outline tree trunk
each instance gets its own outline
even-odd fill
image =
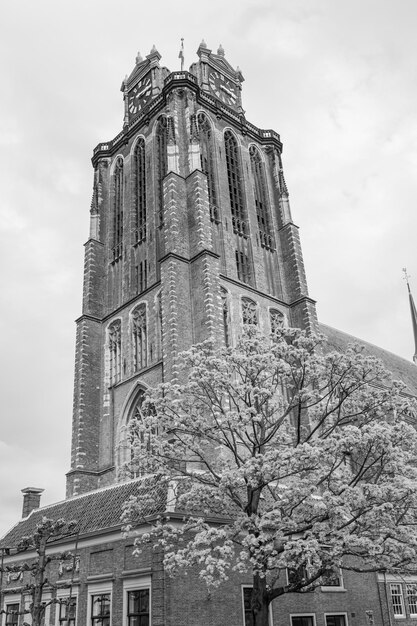
[[[255,574],[253,581],[252,603],[253,619],[253,626],[269,626],[269,604],[266,583],[266,579]]]

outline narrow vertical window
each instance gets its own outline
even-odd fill
[[[156,308],[156,314],[157,348],[157,354],[159,359],[162,358],[162,293],[161,291],[157,294],[155,306]]]
[[[112,260],[116,261],[122,257],[123,247],[123,197],[124,193],[123,176],[123,160],[120,156],[116,162],[113,179],[113,190],[114,194],[113,199],[113,237]]]
[[[273,249],[273,238],[271,232],[271,228],[269,212],[269,205],[267,197],[265,174],[261,156],[258,150],[255,146],[251,146],[249,151],[253,180],[253,184],[256,212],[257,217],[258,229],[261,245],[266,248]]]
[[[127,604],[127,626],[148,626],[150,614],[149,607],[149,602],[150,596],[149,589],[141,589],[137,590],[128,591]]]
[[[235,233],[241,236],[248,236],[248,231],[244,206],[240,166],[237,142],[234,136],[230,131],[226,131],[224,136],[225,142],[225,151],[227,172],[232,221],[233,229]]]
[[[283,328],[284,324],[284,316],[282,312],[278,310],[274,309],[270,309],[270,322],[271,332],[272,334],[276,334],[279,330]]]
[[[408,604],[410,616],[414,618],[417,617],[417,583],[411,583],[406,585],[407,602]]]
[[[252,608],[252,587],[243,587],[243,598],[244,620],[244,626],[253,626],[255,622],[254,621],[254,614]]]
[[[134,364],[134,370],[137,371],[147,366],[147,329],[146,308],[145,304],[140,304],[134,311],[132,315],[132,328],[133,342]]]
[[[229,305],[228,292],[222,286],[221,291],[221,295],[222,315],[224,334],[224,341],[227,348],[231,345],[230,328],[230,316]]]
[[[239,280],[244,283],[251,284],[251,271],[249,256],[245,252],[240,250],[236,250],[235,252],[237,275]]]
[[[244,325],[257,325],[258,321],[257,306],[255,302],[248,298],[242,298],[242,320]]]
[[[121,379],[122,360],[121,355],[121,324],[120,320],[117,320],[111,324],[108,331],[110,362],[110,384],[113,385],[119,382]]]
[[[106,594],[94,595],[92,596],[91,605],[92,610],[91,613],[91,626],[110,626],[110,593],[104,593]]]
[[[167,118],[163,116],[157,121],[156,136],[156,170],[157,190],[159,225],[163,226],[163,180],[167,172],[168,167],[167,158],[167,143],[168,131]]]
[[[19,621],[19,603],[12,603],[6,605],[6,609],[5,626],[17,626]]]
[[[208,192],[210,216],[211,221],[218,223],[220,222],[215,182],[214,166],[213,145],[212,131],[211,126],[207,117],[204,113],[199,113],[197,119],[200,147],[201,170],[207,177]]]
[[[59,604],[59,626],[75,626],[76,612],[76,598],[72,597],[68,598],[64,598],[60,599]]]
[[[404,604],[403,597],[402,588],[401,584],[391,584],[390,587],[391,595],[391,599],[394,616],[405,616]]]
[[[140,138],[136,146],[134,154],[134,230],[135,228],[134,237],[135,243],[140,243],[146,240],[146,221],[147,217],[146,210],[146,180],[145,157],[145,142],[143,138]]]

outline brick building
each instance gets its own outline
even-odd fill
[[[314,301],[309,297],[298,230],[292,219],[282,163],[282,143],[276,131],[260,129],[247,121],[241,104],[242,73],[228,64],[221,46],[215,55],[203,42],[197,51],[198,59],[188,71],[172,72],[160,65],[160,55],[154,47],[144,60],[138,55],[133,71],[122,83],[125,107],[123,129],[113,140],[97,145],[93,155],[94,179],[89,238],[85,246],[83,309],[77,323],[76,360],[71,464],[65,501],[39,509],[40,489],[25,489],[23,519],[2,539],[3,561],[6,565],[29,557],[16,555],[13,550],[21,537],[30,534],[43,516],[79,520],[78,536],[59,540],[49,546],[52,553],[69,548],[78,556],[71,566],[54,560],[48,577],[59,589],[45,589],[45,599],[75,597],[74,612],[68,615],[59,604],[51,604],[45,615],[45,625],[196,626],[251,625],[244,608],[251,580],[237,576],[211,595],[191,572],[185,580],[166,577],[159,552],[151,550],[139,558],[132,557],[132,540],[121,536],[120,505],[131,495],[148,493],[141,516],[149,519],[165,510],[182,518],[167,490],[148,484],[146,478],[127,480],[123,467],[129,455],[128,422],[140,410],[144,389],[160,382],[178,379],[178,352],[212,336],[219,343],[232,344],[244,323],[257,323],[266,334],[281,323],[327,334],[331,345],[341,350],[353,338],[318,323]],[[271,611],[272,623],[294,626],[358,626],[390,623],[391,618],[417,619],[412,582],[346,572],[334,583],[311,594],[286,596]],[[366,346],[406,383],[410,394],[417,394],[416,366],[373,346]],[[12,574],[2,578],[2,607],[23,607],[29,602],[22,590],[26,577]],[[3,616],[3,626],[22,623],[24,617],[10,612]]]

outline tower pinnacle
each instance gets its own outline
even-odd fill
[[[408,291],[409,299],[411,314],[413,330],[415,346],[415,349],[413,359],[414,362],[417,366],[417,310],[414,302],[409,283],[409,279],[410,277],[407,272],[406,268],[403,268],[404,280],[406,280]]]

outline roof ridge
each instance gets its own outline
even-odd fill
[[[34,509],[25,517],[20,519],[15,525],[19,524],[22,520],[26,520],[34,514],[36,514],[44,510],[50,509],[65,503],[73,502],[92,495],[98,493],[102,493],[113,489],[117,489],[129,484],[144,482],[153,475],[150,474],[136,478],[94,489],[90,491],[75,495],[41,507]]]
[[[357,343],[362,343],[366,346],[370,346],[374,348],[378,351],[381,351],[387,354],[391,355],[397,359],[399,359],[409,365],[413,365],[411,361],[387,349],[377,345],[373,343],[351,334],[329,325],[319,321],[319,327],[325,327],[342,334],[350,338]]]

